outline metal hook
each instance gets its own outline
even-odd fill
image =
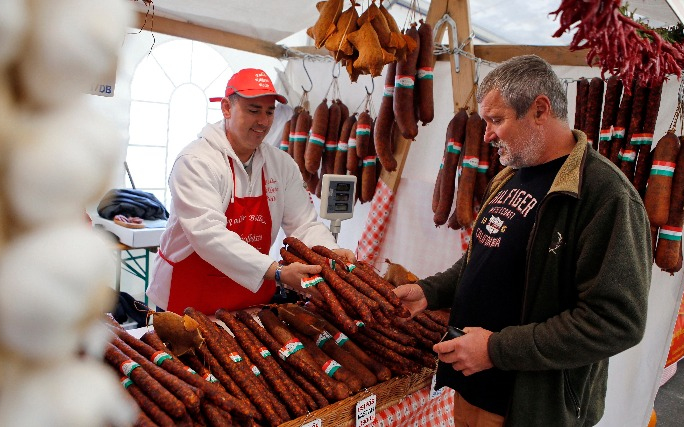
[[[339,76],[341,72],[341,64],[340,62],[336,62],[333,64],[332,71],[332,77],[336,80]],[[337,75],[335,72],[335,68],[337,68]]]
[[[476,64],[474,80],[474,84],[477,85],[479,82],[479,78],[480,66],[482,62],[483,61],[479,58],[476,59]]]
[[[369,91],[367,87],[368,86],[364,86],[366,91],[369,96],[373,93],[374,89],[374,81],[373,77],[371,77],[372,89]]]
[[[303,85],[301,86],[303,91],[306,93],[310,92],[313,88],[313,83],[310,75],[306,67],[305,61],[306,57],[303,57],[302,60],[302,65],[305,71],[307,77],[309,81],[311,86],[309,90],[306,90]]]

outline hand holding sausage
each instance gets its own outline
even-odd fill
[[[466,334],[460,337],[438,343],[433,346],[433,350],[437,353],[440,361],[451,364],[456,371],[460,371],[466,376],[491,368],[494,366],[489,356],[488,349],[488,341],[493,332],[479,327],[467,327],[462,329]]]
[[[313,275],[320,273],[322,268],[318,265],[310,265],[299,263],[293,263],[283,267],[281,271],[281,282],[287,286],[304,293],[310,293],[316,290],[308,289],[303,289],[301,284],[302,280],[308,278]]]
[[[413,317],[427,308],[427,300],[421,287],[417,284],[413,283],[402,285],[392,290],[401,301],[404,306],[411,312],[411,318]]]
[[[341,249],[336,249],[332,251],[345,260],[349,263],[353,264],[356,263],[356,259],[355,255],[351,250],[343,248],[339,248]]]

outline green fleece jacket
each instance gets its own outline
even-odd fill
[[[507,327],[490,337],[488,348],[491,360],[498,369],[516,371],[516,377],[506,421],[506,426],[593,426],[600,420],[604,412],[608,370],[608,358],[639,343],[645,330],[648,293],[651,279],[652,255],[649,222],[641,198],[619,169],[593,149],[582,132],[573,131],[578,142],[557,174],[548,193],[542,201],[527,246],[527,268],[520,324]],[[418,282],[426,295],[429,309],[440,308],[452,302],[469,255],[470,250],[448,270]],[[517,171],[506,167],[492,180],[486,197],[487,202]]]

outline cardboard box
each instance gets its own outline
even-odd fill
[[[93,226],[102,228],[114,234],[119,239],[120,243],[124,244],[133,248],[137,248],[158,247],[161,235],[166,227],[166,220],[144,220],[145,228],[139,229],[132,229],[115,224],[112,220],[108,220],[97,215],[91,215]]]

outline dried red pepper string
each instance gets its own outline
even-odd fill
[[[625,91],[629,92],[632,82],[635,78],[638,84],[644,86],[661,85],[671,73],[680,78],[684,61],[684,45],[665,41],[657,32],[642,25],[621,13],[619,9],[622,0],[563,0],[557,10],[550,14],[559,17],[560,27],[553,36],[558,37],[570,30],[577,30],[569,46],[571,50],[588,49],[587,63],[591,65],[596,62],[601,68],[603,78],[608,73],[616,76],[622,80],[625,86]]]

